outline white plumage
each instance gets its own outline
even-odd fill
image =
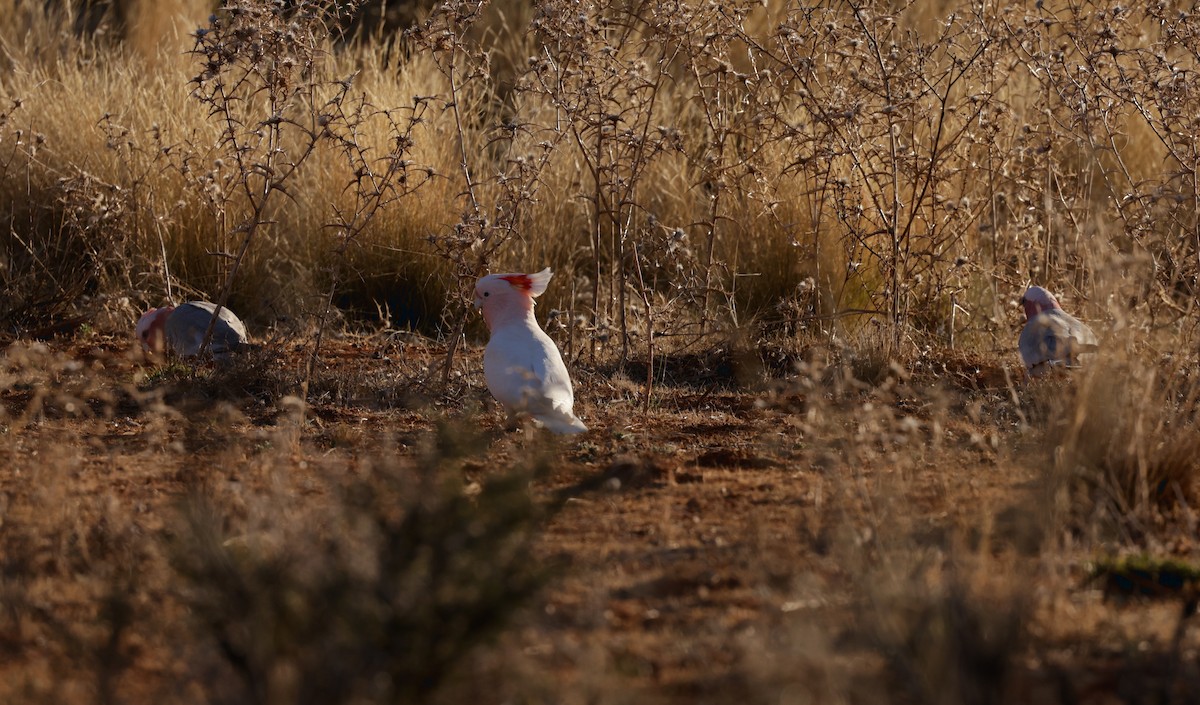
[[[1079,365],[1079,354],[1096,350],[1097,338],[1088,326],[1064,311],[1050,292],[1039,286],[1028,288],[1021,301],[1028,319],[1019,337],[1019,349],[1022,360],[1030,376],[1038,376],[1055,366],[1073,367]]]
[[[135,328],[136,335],[144,349],[159,352],[167,348],[183,358],[198,355],[206,331],[216,305],[206,301],[191,301],[176,307],[169,306],[150,310],[141,316]],[[210,346],[213,356],[218,359],[226,357],[228,353],[246,345],[248,339],[244,323],[228,308],[222,307],[214,326]]]
[[[508,273],[487,275],[478,280],[474,294],[475,305],[482,310],[490,332],[490,338],[484,354],[484,374],[490,392],[510,413],[527,412],[552,431],[563,434],[584,432],[588,429],[573,413],[573,390],[568,371],[555,344],[540,327],[534,315],[534,299],[545,291],[552,275],[551,270],[547,268],[535,274]]]

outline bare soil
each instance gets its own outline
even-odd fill
[[[281,520],[332,500],[329,482],[385,454],[415,456],[427,447],[435,424],[463,423],[482,433],[482,448],[463,465],[465,491],[531,456],[550,459],[529,492],[557,506],[535,542],[537,559],[554,568],[551,582],[515,616],[504,633],[470,652],[437,697],[447,702],[1079,702],[1184,702],[1200,693],[1195,637],[1176,638],[1180,600],[1106,600],[1098,582],[1088,580],[1089,562],[1119,541],[1064,523],[1048,486],[1054,455],[1038,425],[1054,386],[1030,391],[1006,357],[942,351],[894,369],[868,358],[837,361],[818,347],[670,357],[660,360],[649,408],[643,407],[645,365],[574,365],[579,412],[591,431],[562,439],[527,425],[511,429],[482,386],[479,350],[465,350],[447,387],[434,372],[445,350],[422,340],[337,339],[323,352],[306,413],[287,392],[306,362],[302,345],[275,345],[257,365],[233,371],[145,359],[121,338],[93,334],[11,346],[4,357],[0,416],[0,702],[213,702],[212,646],[178,647],[193,634],[167,554],[183,499],[200,488],[225,498],[231,535],[276,510]],[[110,645],[112,592],[125,584],[135,593],[129,627]]]

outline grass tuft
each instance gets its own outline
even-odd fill
[[[530,556],[531,540],[546,517],[526,489],[537,467],[520,467],[496,472],[470,487],[462,480],[462,462],[477,455],[471,431],[446,425],[415,466],[381,455],[365,463],[357,474],[330,488],[336,500],[330,513],[311,517],[266,514],[240,534],[230,535],[230,515],[217,496],[196,495],[184,505],[173,556],[183,583],[181,598],[194,615],[196,630],[212,641],[219,663],[237,678],[239,697],[262,702],[278,701],[379,703],[424,700],[444,684],[473,649],[490,640],[543,585],[551,572]]]
[[[1079,517],[1104,517],[1119,524],[1136,536],[1150,531],[1162,521],[1162,514],[1197,506],[1200,475],[1200,429],[1197,425],[1196,389],[1189,378],[1175,376],[1137,360],[1108,360],[1102,360],[1078,381],[1078,388],[1061,398],[1048,414],[1055,445],[1055,466],[1076,488],[1071,511]]]

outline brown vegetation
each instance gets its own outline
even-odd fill
[[[1200,16],[1165,4],[1027,3],[492,2],[413,3],[403,32],[399,5],[237,0],[214,11],[203,2],[42,3],[0,0],[0,514],[0,703],[648,702],[1193,702],[1200,693],[1196,654],[1198,403],[1193,302],[1200,272],[1196,141]],[[578,412],[593,430],[571,441],[504,428],[481,383],[478,326],[465,296],[480,273],[550,265],[557,274],[538,311],[577,379]],[[204,297],[241,312],[264,347],[222,366],[144,358],[126,332],[145,306]],[[1014,354],[1020,290],[1042,283],[1102,334],[1102,350],[1077,374],[1027,384]]]

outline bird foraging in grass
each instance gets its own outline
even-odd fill
[[[1088,326],[1063,310],[1053,295],[1043,287],[1033,286],[1027,290],[1020,301],[1028,318],[1019,338],[1019,352],[1030,376],[1040,376],[1055,366],[1074,367],[1079,365],[1079,354],[1097,349],[1097,338]]]
[[[154,352],[169,350],[182,357],[192,357],[198,355],[209,323],[217,305],[206,301],[192,301],[180,305],[152,309],[143,314],[136,325],[135,332],[144,350]],[[222,307],[213,328],[209,349],[216,359],[222,359],[232,352],[247,345],[247,333],[243,322],[228,308]]]
[[[545,291],[552,276],[551,270],[547,268],[534,274],[511,273],[493,274],[479,278],[474,291],[474,303],[482,312],[491,335],[484,356],[484,372],[488,389],[510,414],[526,412],[553,432],[567,434],[584,432],[588,428],[573,414],[573,390],[568,371],[555,344],[540,327],[534,315],[534,299]]]

